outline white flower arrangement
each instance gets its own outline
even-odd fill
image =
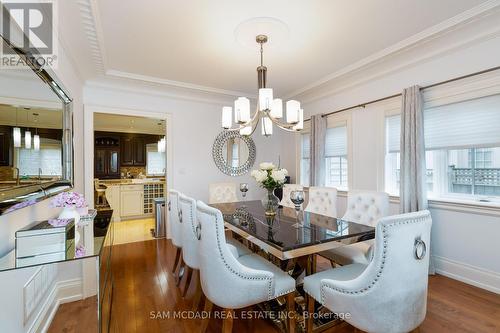
[[[278,168],[272,163],[268,162],[260,163],[258,170],[253,170],[250,175],[264,188],[268,190],[273,190],[276,188],[281,188],[285,182],[288,171],[283,168]]]

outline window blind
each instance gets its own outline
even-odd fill
[[[401,122],[401,115],[393,115],[395,116],[390,116],[386,118],[386,138],[387,152],[392,153],[399,152],[400,148],[400,136],[401,128],[400,130]]]
[[[500,146],[500,94],[491,96],[455,103],[428,109],[424,111],[424,120],[425,142],[426,150],[447,149],[456,149],[476,147],[483,147]],[[388,152],[399,152],[400,138],[401,115],[387,117],[386,121],[387,131],[387,148]]]
[[[476,99],[424,110],[425,141],[426,149],[435,149],[466,148],[482,146],[500,146],[500,94]]]
[[[308,133],[301,135],[302,144],[301,151],[301,158],[310,158],[310,134]]]
[[[347,127],[345,126],[338,127],[328,128],[326,132],[325,145],[325,157],[343,156],[347,155]]]

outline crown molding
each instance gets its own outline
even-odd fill
[[[155,77],[137,74],[115,70],[110,69],[106,71],[106,75],[113,77],[130,79],[134,80],[147,82],[151,83],[158,84],[168,87],[182,88],[191,90],[217,94],[235,97],[244,96],[248,96],[248,98],[256,98],[256,95],[250,96],[246,92],[228,90],[211,87],[184,82],[171,80]]]
[[[293,97],[298,98],[304,103],[311,103],[323,98],[326,98],[339,93],[356,87],[369,82],[374,81],[405,70],[422,63],[436,59],[445,55],[461,49],[466,48],[478,43],[486,41],[490,39],[500,37],[500,31],[492,34],[487,34],[476,37],[470,40],[465,40],[461,42],[445,48],[439,51],[426,54],[420,57],[416,57],[408,61],[403,62],[399,64],[388,64],[385,68],[381,65],[363,69],[366,70],[371,70],[365,75],[358,79],[347,76],[337,79],[335,83],[330,86],[326,85],[321,87],[321,91],[317,88],[307,92],[303,95],[295,96]],[[485,68],[478,68],[477,71],[484,69]],[[353,72],[351,76],[355,76]],[[400,92],[396,91],[393,94]]]
[[[222,95],[217,93],[210,93],[185,89],[165,89],[164,86],[152,84],[148,82],[143,82],[147,84],[139,84],[136,82],[124,79],[113,79],[105,77],[97,80],[89,80],[86,82],[85,87],[90,88],[107,89],[113,91],[122,92],[132,94],[137,94],[155,97],[173,99],[182,101],[203,103],[208,104],[214,104],[219,106],[224,105],[230,105],[234,102],[234,97],[226,95]],[[251,101],[255,102],[252,98]]]
[[[319,87],[327,84],[339,78],[377,64],[379,62],[396,54],[415,47],[439,36],[459,26],[467,24],[474,20],[495,10],[500,6],[500,0],[491,0],[472,8],[427,29],[378,52],[329,75],[302,88],[296,90],[286,95],[286,98],[293,98],[311,91]]]

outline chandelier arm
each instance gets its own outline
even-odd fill
[[[301,131],[302,130],[293,129],[293,128],[296,124],[285,124],[279,121],[275,118],[271,116],[269,112],[267,112],[266,115],[273,123],[281,129],[287,131],[296,133]]]
[[[260,121],[260,117],[256,117],[257,121],[256,120],[255,124],[252,125],[252,130],[249,136],[253,135],[253,134],[257,128]],[[261,111],[257,111],[256,115],[257,114]]]

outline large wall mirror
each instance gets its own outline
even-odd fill
[[[248,172],[252,167],[255,161],[256,155],[256,149],[255,144],[251,137],[240,135],[238,131],[222,131],[217,137],[214,142],[212,150],[214,161],[220,171],[231,176],[239,176]]]
[[[72,120],[71,99],[52,71],[31,65],[18,68],[0,67],[0,214],[4,214],[33,204],[50,196],[72,187],[73,175],[72,131]],[[11,47],[8,41],[2,38],[3,48],[12,48],[21,58],[31,56],[20,49]]]

